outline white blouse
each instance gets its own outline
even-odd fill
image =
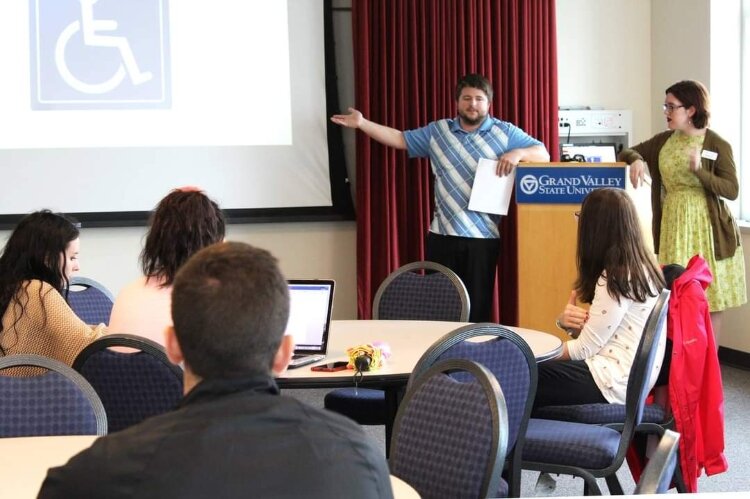
[[[593,300],[589,310],[589,318],[577,339],[566,342],[571,360],[585,360],[594,380],[604,397],[611,403],[624,404],[629,374],[635,357],[636,351],[648,317],[657,300],[657,296],[649,296],[644,303],[622,297],[619,301],[611,297],[607,290],[606,274],[602,274],[597,283]],[[656,382],[663,360],[666,343],[666,334],[661,334],[657,347],[656,358],[649,382],[649,389]]]

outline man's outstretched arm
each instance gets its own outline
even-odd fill
[[[403,150],[407,148],[405,140],[402,131],[389,127],[375,123],[364,118],[361,112],[351,107],[348,108],[349,114],[339,114],[331,117],[331,121],[341,126],[349,128],[359,129],[371,138],[384,145]]]

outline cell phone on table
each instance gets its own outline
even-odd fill
[[[334,372],[343,370],[347,369],[348,361],[335,361],[337,362],[332,362],[311,367],[311,371],[326,372]]]

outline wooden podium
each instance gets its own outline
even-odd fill
[[[576,214],[584,197],[593,189],[604,187],[625,188],[625,163],[522,163],[517,166],[515,186],[518,218],[517,232],[518,266],[518,308],[519,326],[555,334],[566,340],[568,336],[554,325],[556,319],[567,303],[576,277],[577,223]]]

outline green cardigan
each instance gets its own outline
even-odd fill
[[[717,260],[732,257],[741,243],[739,230],[733,216],[721,197],[733,200],[738,197],[739,187],[731,146],[717,134],[707,128],[702,149],[718,153],[716,160],[712,160],[702,157],[700,169],[695,173],[705,190],[714,240],[714,252]],[[646,161],[652,180],[652,190],[651,197],[653,214],[652,227],[655,252],[659,253],[660,231],[664,190],[659,169],[659,152],[674,131],[667,131],[658,134],[650,139],[620,153],[617,160],[630,164],[639,159]]]

